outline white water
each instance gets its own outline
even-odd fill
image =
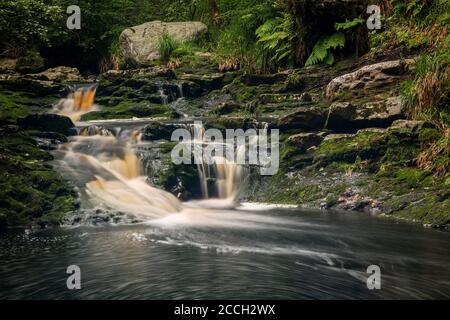
[[[222,156],[214,156],[212,165],[206,163],[203,157],[194,152],[195,162],[196,162],[203,196],[206,199],[210,199],[212,192],[207,182],[212,179],[215,180],[215,187],[218,198],[222,200],[221,202],[229,205],[229,204],[233,203],[237,195],[239,182],[241,182],[243,178],[243,167],[235,162],[229,160]],[[205,129],[200,123],[194,123],[192,137],[194,146],[202,146],[207,144],[205,137]],[[237,149],[237,159],[242,156],[243,152],[245,157],[245,146]],[[215,204],[210,202],[212,206]],[[218,202],[216,205],[220,205]],[[225,149],[226,145],[223,146]]]
[[[71,138],[69,142],[60,147],[64,162],[69,165],[71,173],[76,181],[85,181],[85,192],[92,205],[108,208],[135,215],[144,218],[160,218],[174,213],[198,211],[203,208],[217,209],[234,208],[238,187],[243,175],[243,167],[220,156],[213,157],[214,163],[209,165],[205,163],[203,158],[196,158],[199,177],[204,199],[200,201],[193,201],[183,204],[174,196],[168,192],[149,185],[140,161],[130,146],[141,144],[141,133],[136,130],[109,130],[97,125],[93,125],[79,129],[79,135]],[[76,90],[66,99],[62,99],[55,108],[58,113],[68,115],[75,121],[84,113],[92,111],[94,107],[95,86]],[[195,124],[193,128],[194,132],[192,143],[199,145],[206,144],[203,127]],[[209,180],[215,180],[215,191],[208,184]],[[238,155],[245,151],[245,147],[237,150]]]
[[[53,112],[62,115],[69,117],[73,121],[75,122],[80,120],[81,116],[89,112],[98,110],[98,106],[94,105],[94,99],[96,91],[96,85],[92,85],[76,88],[75,88],[73,92],[66,98],[61,99],[53,108]]]

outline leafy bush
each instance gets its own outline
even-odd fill
[[[45,0],[2,0],[0,7],[0,43],[1,55],[17,57],[24,53],[27,49],[40,46],[40,45],[49,43],[49,35],[51,25],[56,24],[62,18],[62,8],[55,5],[49,5]]]

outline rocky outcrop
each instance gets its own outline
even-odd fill
[[[177,41],[182,42],[193,41],[200,38],[207,33],[207,26],[201,22],[194,21],[186,22],[169,22],[153,21],[126,29],[120,34],[120,44],[123,55],[127,58],[139,64],[144,64],[151,60],[157,59],[160,57],[158,51],[160,37],[164,34],[167,34]]]
[[[326,128],[342,132],[352,132],[360,128],[373,127],[388,127],[394,121],[406,117],[400,97],[392,97],[385,100],[369,102],[359,105],[355,103],[347,102],[342,102],[333,103],[329,108],[329,113]]]
[[[412,64],[413,60],[409,59],[407,60],[399,60],[383,62],[362,67],[356,71],[351,73],[345,74],[334,79],[329,83],[326,89],[326,95],[328,99],[333,99],[344,93],[347,93],[353,90],[367,90],[382,87],[397,82],[403,78],[408,66]]]
[[[316,131],[324,128],[326,119],[326,110],[320,107],[313,106],[311,107],[303,107],[299,108],[295,111],[281,117],[278,121],[278,126],[283,130],[296,129],[311,130]]]
[[[175,75],[172,69],[159,66],[154,67],[140,68],[136,69],[124,70],[110,70],[100,75],[100,80],[106,80],[112,82],[117,82],[115,81],[121,82],[128,79],[146,79],[157,78],[174,79]]]
[[[40,73],[34,74],[29,75],[29,77],[34,79],[41,80],[57,82],[79,82],[84,80],[77,68],[75,68],[64,66],[60,66],[48,69]]]
[[[27,130],[36,130],[48,132],[55,132],[60,133],[67,136],[76,134],[76,130],[74,125],[72,121],[67,117],[54,114],[31,114],[24,118],[19,118],[17,122],[23,128]]]
[[[310,148],[314,146],[318,146],[324,139],[323,135],[312,133],[301,133],[299,134],[293,135],[289,137],[287,141],[290,145],[295,147],[298,151],[303,152],[307,151]]]

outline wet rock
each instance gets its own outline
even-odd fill
[[[333,162],[341,162],[354,163],[357,157],[361,158],[362,160],[377,159],[385,153],[387,147],[386,142],[387,138],[386,135],[377,131],[360,131],[356,134],[330,134],[326,136],[315,152],[315,157],[314,162],[323,166],[328,165]]]
[[[321,136],[315,133],[301,133],[289,137],[287,141],[289,144],[295,147],[302,152],[306,151],[313,146],[317,146],[318,145],[322,142],[324,138]]]
[[[179,126],[172,124],[168,123],[156,122],[152,122],[144,128],[143,133],[143,140],[171,140],[171,136],[174,131],[179,128]]]
[[[286,72],[282,73],[270,74],[265,75],[249,74],[244,75],[241,79],[244,84],[249,85],[275,84],[281,82],[285,82],[288,77],[289,74]]]
[[[184,42],[197,40],[206,34],[208,30],[206,25],[201,22],[194,21],[182,22],[170,22],[152,21],[126,29],[120,34],[120,45],[123,56],[139,64],[144,64],[149,61],[159,59],[160,56],[158,50],[160,37],[166,33],[178,42]]]
[[[157,66],[152,67],[142,68],[128,70],[109,70],[99,76],[99,79],[105,81],[105,80],[115,84],[120,83],[128,79],[151,79],[156,78],[171,79],[175,79],[175,73],[170,69],[165,67]]]
[[[332,104],[329,108],[330,109],[327,124],[328,129],[344,132],[353,132],[358,129],[368,127],[388,127],[393,121],[406,117],[406,113],[403,107],[400,97],[392,97],[385,100],[369,102],[359,105],[349,102],[337,102]]]
[[[39,53],[39,52],[33,50],[29,50],[25,55],[19,58],[15,66],[15,68],[18,72],[23,73],[30,73],[42,71],[45,67],[44,62],[44,60]]]
[[[401,60],[389,61],[365,66],[354,72],[340,76],[332,80],[328,85],[326,89],[326,95],[328,99],[333,99],[340,94],[355,90],[366,90],[386,86],[395,82],[399,81],[404,78],[405,73],[408,68],[414,61],[410,59],[405,61]]]
[[[435,127],[433,124],[425,121],[409,120],[397,120],[392,123],[392,125],[387,129],[390,131],[407,131],[411,132],[416,133],[423,129],[423,128],[427,128],[434,129]]]
[[[17,91],[24,91],[35,95],[38,97],[43,97],[54,94],[58,94],[66,89],[66,86],[61,85],[61,84],[46,80],[38,80],[29,75],[21,75],[16,73],[14,74],[6,74],[0,75],[0,84],[3,88],[12,90]]]
[[[325,109],[319,107],[314,106],[310,107],[300,107],[295,111],[288,114],[282,117],[278,121],[278,126],[283,130],[293,129],[316,130],[316,131],[324,128],[326,121],[327,114]]]
[[[27,130],[37,130],[41,131],[56,132],[68,136],[77,134],[75,127],[71,119],[67,117],[54,114],[31,114],[24,118],[19,118],[17,122],[23,128]]]
[[[86,80],[82,77],[77,68],[73,68],[65,66],[59,66],[57,67],[48,69],[40,73],[29,75],[31,77],[37,80],[51,81],[56,82],[80,82]]]
[[[0,73],[9,74],[14,73],[17,63],[18,59],[5,58],[1,58],[0,61]]]
[[[224,74],[219,73],[199,74],[194,74],[185,73],[177,75],[177,78],[181,80],[185,80],[196,83],[197,84],[205,91],[210,91],[221,88],[223,79],[224,79]]]
[[[58,142],[66,142],[68,141],[66,136],[63,134],[56,132],[45,132],[33,130],[29,131],[28,130],[28,134],[33,137],[36,137],[44,139],[48,139],[54,141],[56,140]]]
[[[183,96],[190,98],[196,98],[200,97],[203,93],[202,87],[198,83],[191,81],[182,81],[180,84]]]

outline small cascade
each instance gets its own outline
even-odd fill
[[[165,105],[169,104],[169,96],[166,94],[165,93],[164,89],[162,85],[160,85],[158,89],[158,93],[159,93],[161,99],[161,103]]]
[[[121,211],[144,217],[158,218],[181,210],[181,203],[171,193],[152,187],[147,183],[140,161],[131,148],[130,144],[139,142],[139,131],[131,131],[127,141],[120,140],[113,135],[111,131],[93,126],[81,130],[82,135],[74,137],[67,143],[61,146],[59,151],[63,154],[63,160],[72,169],[71,173],[76,180],[84,183],[86,194],[92,204],[108,207]]]
[[[178,91],[178,96],[179,98],[183,98],[184,96],[183,90],[183,86],[182,83],[177,83]]]
[[[213,156],[213,164],[209,164],[204,161],[203,157],[194,152],[195,164],[196,162],[202,192],[204,199],[210,199],[215,195],[220,199],[234,200],[237,194],[239,183],[242,181],[244,168],[240,165],[233,161],[230,161],[222,156]],[[200,123],[195,123],[192,127],[192,131],[194,150],[208,143],[205,140],[205,129]],[[238,159],[243,154],[245,157],[245,146],[236,150]],[[211,190],[209,181],[214,181],[215,190]],[[224,144],[223,147],[226,149],[228,145]],[[234,146],[228,146],[229,147],[234,148]]]
[[[97,84],[82,86],[75,86],[71,89],[74,90],[69,94],[67,98],[62,99],[54,106],[53,111],[55,113],[66,116],[72,119],[73,122],[79,121],[82,115],[92,111],[98,110],[98,107],[94,103],[95,93],[96,95]]]

